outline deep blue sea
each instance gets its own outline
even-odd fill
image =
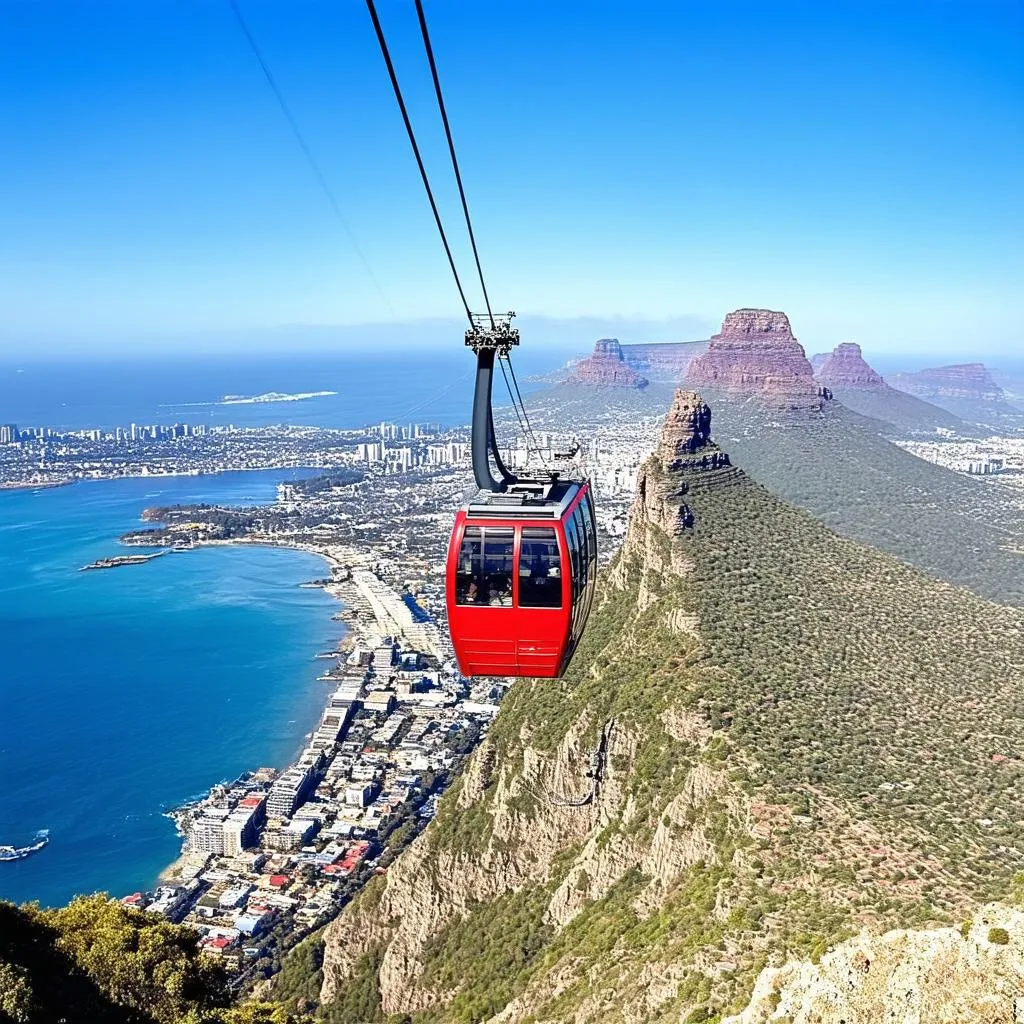
[[[38,491],[0,492],[0,844],[21,845],[43,827],[52,833],[48,848],[20,862],[0,863],[0,898],[58,904],[78,892],[104,890],[119,895],[152,886],[160,870],[178,855],[179,841],[164,810],[250,768],[287,765],[315,724],[326,696],[314,656],[342,636],[342,624],[330,620],[339,605],[320,590],[298,588],[300,582],[323,575],[323,562],[311,554],[266,548],[218,548],[171,554],[143,565],[80,574],[79,566],[119,551],[117,536],[135,525],[147,505],[199,501],[243,504],[270,500],[287,470],[213,476],[92,482]],[[242,359],[148,360],[71,364],[0,364],[0,422],[65,428],[110,427],[131,422],[304,423],[349,427],[390,419],[460,423],[468,421],[472,360],[458,349],[448,358],[432,354]],[[329,391],[339,394],[300,402],[226,406],[215,404],[222,396]],[[559,359],[527,363],[523,375],[558,366]]]

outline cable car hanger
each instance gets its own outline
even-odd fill
[[[503,462],[495,433],[492,401],[494,366],[499,365],[529,453],[539,450],[512,366],[511,353],[519,344],[519,331],[511,325],[515,313],[495,314],[490,303],[421,0],[414,0],[486,309],[485,315],[471,311],[432,189],[373,0],[365,0],[419,172],[468,323],[464,341],[477,359],[471,430],[472,467],[478,494],[456,514],[446,565],[446,596],[449,629],[456,658],[465,676],[561,677],[579,644],[593,601],[597,561],[596,521],[590,480],[568,478],[558,471],[514,475]]]
[[[510,359],[512,347],[519,345],[519,332],[510,326],[514,313],[494,314],[490,302],[450,125],[425,16],[422,0],[415,0],[416,10],[468,234],[487,314],[475,314],[471,311],[429,179],[374,1],[365,0],[392,87],[442,244],[469,326],[466,332],[466,343],[477,358],[477,367],[472,428],[472,459],[475,481],[481,490],[502,491],[518,480],[504,465],[499,452],[493,423],[492,398],[493,369],[496,357],[529,451],[540,452],[529,421]],[[498,471],[497,478],[491,473],[487,455],[488,450]],[[510,386],[510,376],[515,388],[515,397]]]

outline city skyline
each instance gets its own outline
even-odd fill
[[[647,5],[630,13],[613,5],[495,4],[467,19],[446,4],[427,7],[494,304],[558,324],[589,317],[630,324],[717,323],[730,308],[757,306],[786,310],[809,352],[848,338],[882,352],[1011,352],[1019,337],[1024,206],[1016,173],[1024,147],[1021,75],[1015,64],[1024,22],[1018,5],[992,3],[800,4]],[[87,355],[126,349],[142,336],[151,347],[197,352],[289,325],[378,325],[383,344],[412,344],[423,320],[455,320],[458,304],[362,4],[290,6],[252,1],[240,4],[373,274],[367,274],[292,136],[226,4],[62,5],[61,18],[30,3],[8,6],[0,51],[13,83],[0,103],[0,124],[13,142],[0,176],[2,348],[14,354],[48,348]],[[464,275],[470,266],[412,7],[393,5],[381,14]],[[495,39],[508,73],[482,75],[472,53],[482,38]]]

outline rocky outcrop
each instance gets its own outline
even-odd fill
[[[815,370],[816,379],[822,384],[832,388],[878,389],[886,386],[884,379],[864,360],[860,346],[852,342],[846,342],[838,345],[821,363]]]
[[[687,342],[642,344],[625,344],[621,346],[623,357],[628,366],[652,378],[675,381],[681,380],[685,375],[693,359],[707,351],[709,340]]]
[[[611,387],[618,387],[642,389],[647,386],[648,380],[627,364],[624,358],[622,348],[617,339],[600,339],[595,344],[593,355],[578,362],[571,368],[567,383]]]
[[[698,393],[679,389],[664,422],[655,456],[641,468],[637,482],[637,498],[631,515],[656,526],[671,537],[696,526],[696,515],[685,497],[693,491],[732,483],[741,476],[731,465],[729,455],[711,441],[711,410]],[[621,566],[628,564],[632,538],[627,534]],[[642,533],[638,525],[633,534]]]
[[[964,928],[894,930],[879,936],[864,932],[823,955],[818,963],[803,961],[764,970],[757,981],[751,1002],[740,1014],[724,1018],[722,1024],[763,1024],[783,1020],[798,1024],[847,1024],[889,1021],[900,1024],[948,1024],[955,1021],[976,1024],[1009,1024],[1024,1019],[1024,913],[1001,904],[986,905]]]
[[[821,409],[823,393],[814,379],[812,367],[797,339],[793,335],[789,320],[785,313],[762,309],[740,309],[726,315],[720,332],[712,337],[707,352],[692,361],[687,374],[687,381],[695,386],[760,397],[771,404],[794,409]]]
[[[975,401],[998,402],[1005,400],[1005,393],[982,363],[970,363],[926,369],[917,372],[896,374],[891,379],[892,384],[899,389],[924,398],[962,399]]]

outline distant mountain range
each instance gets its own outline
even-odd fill
[[[939,578],[963,585],[992,600],[1024,606],[1024,517],[1007,492],[916,457],[888,441],[888,437],[935,436],[937,431],[983,437],[987,430],[925,400],[891,387],[864,359],[858,345],[849,342],[818,358],[816,375],[784,312],[743,308],[727,315],[720,331],[688,360],[687,382],[699,388],[717,412],[718,433],[755,478],[779,496],[807,510],[840,533],[894,555]],[[597,391],[586,373],[578,373],[558,391],[558,403],[567,413],[577,401],[593,412],[598,397],[609,408],[662,408],[668,397],[663,385],[615,387],[610,373]],[[601,344],[590,365],[613,361],[619,375],[634,373],[625,362],[628,346]]]
[[[670,343],[627,344],[611,337],[598,340],[590,357],[571,361],[565,369],[544,379],[594,386],[644,388],[649,381],[678,382],[685,379],[696,386],[736,393],[772,395],[774,404],[784,395],[793,408],[812,408],[825,390],[855,411],[876,420],[890,434],[906,435],[948,430],[970,437],[998,431],[1024,431],[1024,375],[1017,383],[1022,395],[1003,389],[992,372],[979,362],[897,374],[889,381],[867,363],[858,344],[844,341],[829,353],[818,353],[808,359],[784,312],[747,308],[728,313],[719,332],[707,340]]]

